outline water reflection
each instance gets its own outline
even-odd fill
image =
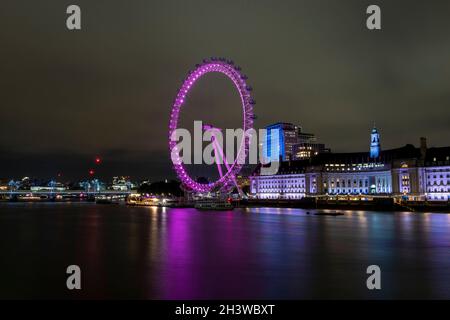
[[[312,215],[301,209],[251,208],[226,212],[200,212],[194,209],[174,209],[150,207],[101,206],[90,204],[39,204],[31,206],[26,204],[0,204],[0,249],[2,253],[1,272],[7,275],[0,289],[0,298],[40,297],[45,298],[119,298],[186,299],[243,298],[263,299],[332,298],[450,298],[450,214],[431,214],[346,211],[344,216],[334,217]],[[70,264],[79,264],[83,271],[83,292],[69,293],[65,289],[65,267]],[[368,291],[365,286],[367,265],[378,264],[382,271],[382,292]]]

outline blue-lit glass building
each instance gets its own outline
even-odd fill
[[[282,122],[270,125],[266,127],[267,133],[265,139],[263,143],[263,154],[266,162],[277,161],[281,160],[286,161],[292,159],[293,153],[293,146],[299,142],[299,132],[301,131],[300,127],[290,123],[280,123]]]
[[[380,136],[378,131],[376,127],[374,126],[371,133],[371,138],[370,153],[370,157],[373,158],[378,158],[380,155],[381,148],[380,143]]]

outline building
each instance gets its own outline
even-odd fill
[[[294,144],[298,143],[298,133],[302,130],[297,126],[290,123],[280,123],[282,122],[270,125],[265,128],[267,133],[265,140],[263,144],[263,155],[267,162],[274,161],[278,161],[280,158],[284,161],[289,160],[292,155],[292,149]]]
[[[280,123],[282,122],[270,125],[266,127],[267,134],[263,144],[263,155],[266,162],[279,161],[299,160],[308,159],[321,153],[330,152],[330,149],[325,148],[325,144],[318,143],[315,134],[303,132],[301,127],[290,123]]]
[[[316,156],[321,153],[328,152],[332,150],[325,148],[325,144],[321,143],[317,143],[317,139],[315,134],[302,132],[300,131],[298,135],[298,142],[292,146],[292,160],[299,160],[308,159],[312,157]]]
[[[311,133],[302,132],[302,127],[289,123],[285,123],[279,122],[266,127],[267,134],[263,146],[263,154],[266,162],[277,161],[281,160],[284,161],[300,159],[304,158],[305,152],[311,148],[315,148],[311,155],[314,155],[314,151],[318,153],[325,149],[325,145],[316,143],[317,140],[315,135]],[[300,156],[296,156],[298,152]],[[310,154],[308,151],[306,154]]]
[[[432,148],[427,150],[425,164],[420,173],[420,176],[423,190],[428,201],[429,200],[438,200],[442,201],[449,200],[450,196],[450,146],[445,148]]]
[[[33,192],[47,192],[45,191],[52,192],[59,192],[67,190],[67,187],[62,183],[52,180],[45,184],[30,186],[30,191]]]
[[[7,181],[5,180],[1,180],[0,178],[0,191],[5,191],[9,190],[9,186]]]
[[[298,138],[297,143],[307,143],[311,144],[316,142],[317,140],[315,134],[302,132],[301,127],[298,133]]]
[[[300,199],[304,197],[333,196],[344,195],[396,197],[413,201],[450,201],[450,147],[438,148],[427,148],[426,139],[421,137],[419,149],[410,144],[400,148],[382,151],[380,145],[380,135],[375,127],[371,132],[370,152],[346,153],[321,153],[314,157],[301,160],[280,162],[280,167],[277,174],[272,176],[263,176],[256,174],[250,177],[250,192],[255,198],[264,199]]]
[[[378,158],[380,154],[381,149],[380,142],[380,136],[377,129],[374,124],[374,126],[371,133],[371,138],[370,153],[370,157],[373,158]]]
[[[106,190],[106,188],[105,183],[97,179],[91,179],[93,180],[88,180],[79,182],[79,187],[83,190],[87,192],[98,192]]]
[[[113,177],[112,186],[111,184],[111,189],[115,191],[125,191],[134,189],[136,186],[130,181],[130,177],[128,176],[115,176],[117,177]]]
[[[293,146],[293,159],[295,160],[299,160],[308,159],[312,157],[316,156],[321,153],[328,152],[332,152],[328,149],[326,149],[324,144],[318,143],[300,143]]]

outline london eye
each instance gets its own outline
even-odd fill
[[[249,151],[250,139],[249,130],[253,129],[254,114],[253,109],[255,102],[251,95],[252,87],[247,84],[247,76],[243,74],[241,68],[235,65],[233,61],[222,58],[217,58],[213,57],[209,59],[204,59],[202,63],[196,65],[194,70],[190,71],[178,91],[173,103],[170,116],[169,129],[169,149],[171,155],[178,154],[177,145],[177,141],[171,138],[180,125],[180,111],[184,108],[190,91],[199,79],[206,74],[211,73],[221,73],[231,80],[239,94],[242,118],[241,127],[244,133],[237,147],[236,156],[232,162],[227,162],[227,156],[222,148],[215,140],[215,135],[223,129],[208,125],[203,126],[203,130],[209,130],[212,134],[211,141],[214,145],[214,150],[219,177],[213,181],[200,182],[195,179],[190,175],[179,155],[172,158],[173,167],[185,190],[193,192],[203,193],[216,192],[227,192],[236,185],[236,176],[241,170]]]

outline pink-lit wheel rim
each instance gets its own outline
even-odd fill
[[[249,129],[253,129],[253,106],[255,103],[250,94],[251,89],[246,82],[247,77],[241,73],[241,69],[235,65],[232,61],[221,58],[212,58],[209,60],[205,59],[202,64],[198,64],[194,70],[189,72],[187,77],[179,90],[172,106],[169,127],[169,142],[170,156],[175,149],[178,142],[171,139],[173,133],[178,127],[179,116],[181,108],[184,104],[187,96],[190,90],[198,79],[207,73],[214,72],[222,73],[232,80],[239,93],[242,106],[242,113],[243,117],[242,126],[243,131],[247,133]],[[173,166],[179,179],[180,179],[185,188],[197,192],[209,192],[224,189],[230,186],[233,182],[237,173],[240,171],[248,153],[250,138],[248,134],[244,134],[234,161],[230,166],[229,170],[220,178],[213,182],[204,184],[194,181],[189,175],[180,159],[172,159]]]

